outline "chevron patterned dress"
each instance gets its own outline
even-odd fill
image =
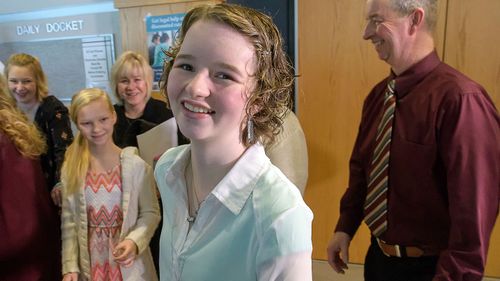
[[[122,280],[119,264],[114,262],[112,253],[115,245],[118,244],[120,232],[123,220],[123,213],[121,209],[122,192],[121,179],[121,166],[117,165],[111,170],[104,173],[94,173],[90,171],[86,175],[85,193],[87,205],[88,229],[88,244],[90,257],[91,271],[91,281],[113,281]]]

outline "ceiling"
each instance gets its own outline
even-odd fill
[[[58,9],[62,9],[77,6],[82,6],[99,4],[108,3],[113,3],[113,0],[42,0],[44,1],[36,0],[26,0],[20,1],[4,0],[0,0],[0,16],[4,16],[9,14],[13,14],[34,12],[38,12],[47,10]]]
[[[114,7],[114,0],[47,0],[43,1],[37,0],[28,0],[18,1],[0,0],[0,24],[5,23],[21,21],[28,21],[47,18],[52,18],[70,16],[84,14],[93,14],[105,12],[112,12],[117,11]]]

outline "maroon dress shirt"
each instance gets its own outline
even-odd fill
[[[441,251],[434,280],[481,280],[484,269],[491,232],[498,214],[500,197],[500,128],[500,119],[493,103],[483,88],[478,84],[439,60],[437,53],[433,52],[398,77],[393,74],[376,85],[365,100],[360,127],[351,158],[349,185],[341,201],[340,217],[335,231],[343,231],[353,236],[363,219],[363,206],[366,195],[369,164],[372,157],[377,126],[381,118],[384,92],[390,78],[396,79],[395,93],[397,100],[390,153],[388,204],[388,229],[380,238],[386,242],[406,246],[415,246]]]

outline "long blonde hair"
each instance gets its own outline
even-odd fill
[[[16,107],[15,102],[9,94],[6,85],[5,78],[0,73],[0,131],[4,134],[11,140],[18,151],[24,156],[30,158],[35,158],[44,153],[47,148],[46,142],[42,134],[33,123],[29,122],[25,115]]]
[[[77,192],[83,183],[89,167],[90,159],[90,154],[88,141],[78,132],[72,144],[67,148],[64,161],[61,172],[61,176],[64,186],[65,192],[72,193]],[[114,113],[114,108],[110,99],[106,92],[98,88],[88,88],[80,91],[72,97],[71,105],[69,110],[71,119],[74,124],[78,124],[78,115],[81,109],[90,103],[99,100],[105,102],[108,106],[109,110]]]

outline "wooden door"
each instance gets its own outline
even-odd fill
[[[497,50],[500,45],[500,37],[497,35],[500,27],[500,1],[496,0],[454,0],[449,2],[448,9],[446,36],[446,42],[444,52],[444,61],[454,67],[481,84],[486,89],[490,96],[494,101],[498,110],[500,103],[500,52]],[[489,254],[486,269],[486,275],[500,277],[500,218],[497,218],[496,225],[490,241]]]

